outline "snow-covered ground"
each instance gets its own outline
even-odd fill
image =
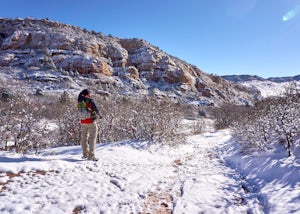
[[[63,147],[44,150],[38,155],[31,154],[25,155],[14,154],[7,152],[0,151],[0,213],[56,213],[173,213],[177,214],[212,213],[300,213],[300,161],[294,157],[288,158],[277,156],[266,155],[256,159],[239,153],[236,143],[232,141],[228,130],[223,130],[190,137],[187,143],[173,147],[153,145],[149,147],[137,142],[123,142],[97,145],[96,154],[99,158],[98,162],[81,160],[81,147]]]
[[[266,81],[252,80],[254,81],[250,81],[242,82],[241,84],[246,86],[254,88],[260,91],[263,98],[264,97],[265,98],[271,96],[280,96],[284,94],[286,94],[287,90],[291,88],[295,88],[296,87],[299,91],[300,89],[300,81],[286,82],[279,83],[271,81]]]

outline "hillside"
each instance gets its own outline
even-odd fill
[[[225,75],[221,77],[229,81],[237,83],[237,82],[241,82],[258,81],[269,81],[278,83],[289,82],[296,81],[300,81],[300,75],[293,76],[289,77],[277,77],[263,78],[256,75]]]
[[[249,91],[246,87],[229,82],[218,76],[206,74],[198,68],[164,52],[158,48],[141,39],[135,38],[127,38],[123,39],[91,31],[45,19],[41,20],[28,18],[22,19],[10,19],[0,18],[0,80],[7,82],[16,81],[28,84],[35,88],[40,88],[47,91],[57,89],[58,87],[76,91],[87,85],[95,87],[99,92],[104,90],[110,94],[114,93],[131,95],[142,94],[153,94],[159,96],[166,96],[190,102],[191,101],[201,104],[217,104],[225,101],[242,104],[253,102],[253,91]]]
[[[221,76],[225,79],[234,83],[238,83],[254,91],[259,91],[262,98],[263,97],[276,96],[280,96],[286,93],[291,90],[300,90],[300,75],[295,76],[291,77],[276,77],[268,78],[266,79],[258,76],[248,75],[228,75],[224,76]]]

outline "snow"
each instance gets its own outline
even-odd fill
[[[97,162],[82,160],[80,146],[53,148],[44,150],[39,154],[31,154],[23,155],[0,151],[0,194],[1,198],[0,213],[71,213],[77,211],[83,213],[158,213],[164,209],[168,213],[222,213],[300,213],[300,186],[299,175],[300,161],[294,157],[286,158],[282,154],[270,155],[266,154],[256,158],[252,158],[248,155],[239,153],[238,144],[231,139],[229,129],[215,132],[210,132],[200,135],[191,136],[186,144],[182,144],[175,147],[156,145],[148,146],[142,142],[134,142],[128,141],[115,143],[99,144],[96,147]]]
[[[264,98],[272,96],[280,96],[286,93],[288,89],[295,86],[299,91],[300,87],[300,81],[296,81],[277,83],[278,82],[268,81],[253,80],[251,81],[242,82],[242,85],[244,85],[251,88],[254,88],[260,91],[262,97]]]
[[[228,165],[235,169],[243,178],[251,192],[255,192],[258,198],[260,198],[265,213],[300,213],[300,158],[300,151],[298,147],[293,150],[294,155],[290,157],[287,156],[287,152],[281,149],[279,149],[270,153],[256,153],[240,155],[239,145],[232,142],[230,143],[222,149],[224,149],[224,158],[226,157]]]

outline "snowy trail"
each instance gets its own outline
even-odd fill
[[[178,167],[178,179],[177,186],[180,186],[180,196],[175,200],[174,213],[246,213],[251,211],[254,213],[263,213],[259,204],[255,203],[250,207],[245,203],[244,198],[245,193],[242,187],[241,180],[238,174],[234,171],[226,166],[220,158],[218,148],[231,138],[227,131],[220,131],[215,133],[210,133],[200,136],[202,137],[197,136],[190,138],[190,146],[192,146],[191,150],[181,158],[181,163]]]
[[[66,147],[46,150],[40,156],[20,156],[16,155],[10,159],[2,154],[0,160],[6,163],[0,162],[0,181],[3,185],[0,194],[1,200],[0,213],[118,213],[173,213],[177,214],[188,213],[246,213],[250,210],[254,213],[262,213],[257,202],[251,207],[244,202],[243,195],[244,193],[238,176],[219,159],[218,148],[231,137],[226,130],[213,133],[191,137],[188,143],[171,149],[166,147],[158,149],[140,150],[127,143],[101,145],[97,145],[96,153],[99,158],[98,162],[84,161],[80,159],[81,153],[80,147]],[[6,172],[22,173],[12,178],[6,175]],[[42,171],[48,173],[31,173],[34,171]]]
[[[127,145],[128,146],[98,146],[96,151],[100,161],[96,162],[84,161],[80,160],[80,149],[60,148],[44,153],[42,157],[31,158],[24,157],[16,158],[6,163],[4,167],[0,167],[3,175],[5,170],[12,169],[13,174],[22,171],[28,172],[38,170],[50,172],[45,175],[22,173],[18,176],[12,178],[9,183],[5,185],[0,194],[1,200],[6,202],[0,204],[0,213],[72,213],[76,208],[86,213],[137,213],[146,208],[146,199],[151,192],[157,192],[160,188],[164,188],[164,184],[165,176],[173,176],[172,166],[168,157],[164,158],[144,150],[137,150]],[[2,180],[7,179],[8,176],[2,176]]]

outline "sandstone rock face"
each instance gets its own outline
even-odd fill
[[[130,74],[130,78],[132,78],[138,80],[139,78],[139,74],[138,69],[133,66],[129,66],[128,69],[128,73]]]
[[[92,32],[76,27],[51,21],[45,19],[41,20],[28,18],[24,19],[6,19],[0,18],[0,66],[10,67],[37,68],[56,71],[61,70],[68,72],[77,72],[83,75],[91,74],[94,78],[102,77],[98,80],[103,81],[103,76],[110,77],[119,81],[119,79],[136,84],[140,84],[140,87],[144,88],[145,84],[150,85],[154,83],[169,89],[180,90],[184,89],[192,93],[197,99],[206,98],[214,99],[214,101],[231,101],[238,93],[244,99],[251,98],[246,89],[241,90],[219,77],[206,74],[196,67],[169,55],[158,48],[141,39],[122,39],[110,36],[105,36],[100,33]]]
[[[17,30],[9,37],[5,39],[2,45],[2,49],[6,50],[9,49],[18,49],[28,44],[29,39],[30,35],[28,32],[19,30]]]

